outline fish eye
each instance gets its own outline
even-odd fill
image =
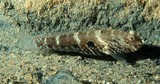
[[[95,46],[94,42],[90,41],[88,41],[87,44],[88,47],[95,47]]]

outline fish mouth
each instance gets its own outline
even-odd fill
[[[136,43],[135,44],[133,50],[134,51],[136,51],[142,47],[142,42],[138,42]]]

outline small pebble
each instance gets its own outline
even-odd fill
[[[154,75],[154,79],[158,81],[159,80],[160,82],[160,75],[156,75],[155,77]]]

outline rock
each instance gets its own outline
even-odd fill
[[[49,78],[45,80],[44,79],[43,84],[83,84],[79,81],[78,80],[78,79],[74,77],[74,76],[70,71],[66,70],[60,70],[58,73],[52,76],[48,77]]]

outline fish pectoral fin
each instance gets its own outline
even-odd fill
[[[119,61],[125,61],[126,63],[127,60],[125,55],[123,54],[111,54],[111,56],[115,59]]]

